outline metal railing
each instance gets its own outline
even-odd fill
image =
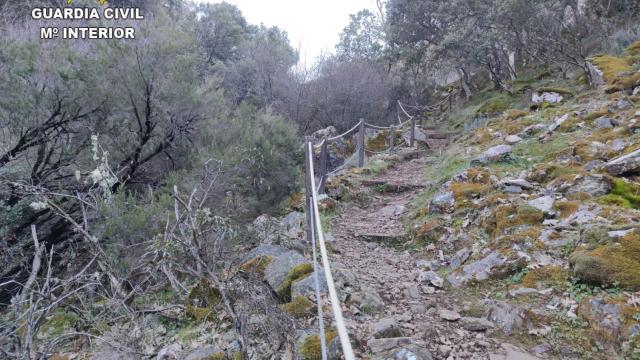
[[[323,139],[320,143],[314,145],[312,149],[320,149],[320,158],[319,156],[320,165],[318,174],[319,178],[317,192],[321,194],[324,193],[328,172],[328,146],[332,143],[350,136],[356,133],[357,144],[356,151],[358,156],[357,167],[364,167],[366,148],[365,140],[366,136],[365,133],[366,129],[371,129],[379,131],[389,131],[389,150],[393,151],[395,147],[396,132],[410,123],[409,147],[413,147],[415,143],[416,121],[415,117],[410,116],[408,120],[401,122],[397,125],[384,126],[379,126],[367,123],[362,119],[351,129],[337,136]]]
[[[364,166],[366,148],[365,143],[365,130],[368,128],[382,131],[389,130],[390,149],[394,150],[396,131],[411,123],[410,140],[410,146],[414,146],[415,139],[416,119],[410,116],[405,122],[385,127],[368,124],[362,119],[352,128],[344,133],[334,137],[324,139],[318,144],[314,146],[311,140],[307,139],[305,145],[305,178],[307,223],[308,227],[307,238],[312,247],[315,292],[319,327],[319,336],[323,360],[327,360],[328,357],[321,297],[318,259],[317,250],[319,249],[323,272],[326,280],[330,303],[343,353],[345,360],[354,360],[355,358],[343,317],[341,305],[337,294],[329,260],[320,218],[318,194],[323,193],[327,176],[328,148],[329,144],[357,133],[358,167]],[[320,149],[320,178],[318,186],[316,186],[314,163],[314,149]]]
[[[320,293],[320,286],[317,259],[317,253],[316,249],[319,248],[331,306],[345,360],[354,360],[355,358],[343,317],[342,312],[341,304],[338,298],[331,270],[319,213],[318,196],[315,181],[313,163],[313,146],[310,141],[306,143],[305,149],[306,159],[305,163],[306,173],[306,188],[307,190],[306,199],[308,230],[307,237],[313,248],[313,262],[316,299],[320,333],[319,334],[323,360],[327,360],[327,347],[325,335],[323,315]]]

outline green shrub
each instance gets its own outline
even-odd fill
[[[508,110],[511,106],[511,101],[505,96],[500,96],[491,99],[486,102],[478,109],[477,113],[484,113],[488,114],[499,113]]]

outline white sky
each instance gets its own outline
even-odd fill
[[[373,10],[376,8],[374,0],[324,0],[320,1],[314,0],[226,0],[226,2],[238,6],[249,23],[258,25],[262,23],[266,26],[277,26],[287,32],[291,43],[293,47],[300,50],[300,61],[302,66],[310,66],[317,57],[324,52],[335,53],[335,46],[339,40],[339,34],[348,23],[350,14],[354,14],[360,10],[366,8]],[[201,2],[219,3],[223,0],[197,0]]]

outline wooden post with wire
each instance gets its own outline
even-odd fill
[[[416,120],[414,116],[412,119],[411,117],[411,121],[410,140],[410,147],[414,147],[415,139],[416,124]]]
[[[328,140],[324,139],[321,146],[320,157],[320,173],[319,171],[320,181],[318,187],[318,193],[323,195],[324,191],[328,172],[327,173],[328,151]]]
[[[395,150],[395,140],[396,132],[395,127],[396,126],[392,125],[390,127],[390,152],[394,152]]]
[[[365,151],[365,123],[364,119],[360,119],[358,134],[358,167],[364,167]]]
[[[309,147],[306,144],[312,139],[309,137],[305,137],[305,195],[306,200],[307,204],[307,208],[309,208],[311,197],[310,187],[311,185],[309,171],[310,173],[309,159],[314,155],[310,151]],[[310,243],[310,234],[308,234],[308,239]]]

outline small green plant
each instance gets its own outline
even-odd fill
[[[513,285],[520,284],[525,275],[528,273],[528,269],[524,269],[519,271],[511,275],[507,280],[507,282],[511,285]]]
[[[577,278],[572,278],[568,289],[567,290],[571,298],[572,298],[579,303],[585,298],[589,297],[593,295],[595,289],[585,283],[579,281],[581,280]]]
[[[387,188],[387,185],[385,184],[377,184],[376,186],[375,184],[374,190],[377,192],[382,193],[386,192]]]

